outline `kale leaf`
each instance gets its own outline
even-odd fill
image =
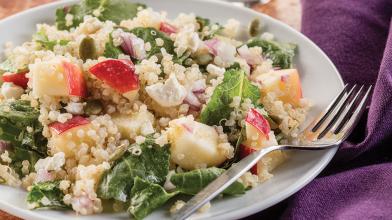
[[[118,24],[123,20],[131,19],[137,15],[138,9],[140,7],[146,8],[145,4],[132,3],[126,0],[83,0],[80,4],[68,6],[61,8],[57,9],[56,14],[56,25],[59,30],[68,30],[73,27],[77,27],[83,20],[84,16],[88,15],[95,16],[102,21],[106,21],[110,20]],[[73,21],[71,26],[67,26],[66,17],[67,13],[73,16]]]
[[[220,122],[224,119],[228,119],[233,109],[230,105],[232,102],[234,97],[239,96],[243,100],[247,98],[251,100],[253,104],[257,104],[257,103],[260,98],[260,92],[257,86],[253,85],[248,79],[246,73],[237,66],[239,65],[235,65],[230,69],[225,72],[223,82],[216,87],[210,100],[207,105],[203,110],[200,117],[201,122],[210,125],[220,125]]]
[[[117,160],[111,170],[105,173],[98,187],[98,196],[104,199],[114,199],[125,202],[129,199],[129,194],[132,188],[134,179],[136,176],[152,183],[161,184],[164,182],[169,170],[169,153],[168,146],[161,147],[155,143],[154,139],[148,138],[140,147],[142,153],[139,156],[128,153],[124,155],[121,159]]]
[[[112,58],[117,59],[121,53],[122,54],[123,54],[122,50],[118,47],[115,46],[113,42],[113,38],[111,34],[109,36],[109,40],[107,43],[106,41],[104,53],[103,55],[108,58]]]
[[[60,185],[60,181],[49,181],[47,182],[42,182],[34,184],[31,189],[28,193],[27,198],[27,202],[32,205],[33,205],[34,208],[52,208],[63,209],[70,208],[69,206],[65,205],[63,201],[64,193],[60,190],[59,185]]]
[[[183,173],[177,173],[172,175],[170,179],[171,183],[176,186],[175,191],[185,194],[190,195],[194,195],[196,194],[205,187],[211,182],[221,175],[224,171],[226,170],[214,167],[210,167],[212,168],[199,169]],[[243,194],[246,189],[244,185],[237,181],[231,185],[223,191],[223,194],[232,195]]]
[[[30,168],[33,168],[36,161],[41,158],[47,156],[47,139],[42,134],[43,127],[39,121],[38,122],[39,111],[31,107],[29,101],[17,100],[5,101],[0,104],[0,139],[9,142],[12,146],[12,150],[10,150],[10,156],[12,160],[11,166],[15,169],[15,171],[21,175],[21,162],[27,159],[30,163]]]
[[[142,179],[137,176],[134,180],[134,184],[131,193],[130,205],[128,209],[128,213],[129,213],[136,219],[142,219],[151,213],[154,209],[158,208],[168,201],[171,198],[175,196],[179,192],[167,193],[161,186]]]
[[[154,55],[162,53],[161,52],[161,48],[165,48],[166,52],[170,54],[174,54],[174,42],[165,34],[153,28],[149,28],[139,27],[131,30],[130,32],[137,36],[139,38],[143,39],[145,43],[149,42],[151,45],[151,50],[147,52],[147,57],[150,57]],[[164,46],[158,46],[155,39],[158,39],[156,38],[161,38],[164,42]]]
[[[283,69],[287,69],[292,67],[293,59],[294,58],[297,46],[295,44],[287,43],[280,43],[276,41],[270,40],[266,40],[258,38],[255,38],[246,44],[250,47],[255,47],[257,46],[262,48],[262,54],[273,61],[273,66],[276,67]]]
[[[57,45],[65,46],[66,45],[69,43],[69,40],[49,40],[45,32],[41,30],[42,31],[39,31],[33,35],[33,40],[41,45],[44,49],[53,51],[54,47]]]

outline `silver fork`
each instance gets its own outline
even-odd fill
[[[258,162],[262,157],[271,152],[277,150],[323,150],[337,147],[349,136],[359,120],[365,108],[372,86],[370,86],[366,89],[364,85],[357,89],[357,84],[350,88],[347,84],[340,93],[322,113],[301,133],[302,141],[308,143],[300,146],[296,145],[284,145],[272,146],[264,148],[247,156],[239,162],[235,164],[207,186],[184,205],[178,212],[173,215],[173,218],[177,220],[184,220],[205,204],[217,196]]]

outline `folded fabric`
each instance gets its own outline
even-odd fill
[[[334,159],[324,173],[286,201],[253,217],[257,218],[310,219],[392,219],[392,22],[392,0],[371,1],[367,0],[302,0],[303,10],[302,32],[306,35],[325,51],[337,67],[346,83],[371,84],[375,85],[373,95],[369,106],[368,113],[351,136],[340,148]]]

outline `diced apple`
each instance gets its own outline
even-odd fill
[[[135,68],[131,61],[127,60],[121,60],[111,59],[99,63],[89,69],[91,73],[118,92],[122,94],[126,94],[131,91],[136,91],[136,94],[139,89],[139,81],[137,76],[135,72]],[[134,92],[129,97],[134,100]]]
[[[113,121],[118,128],[120,133],[121,133],[122,138],[129,138],[134,139],[136,136],[141,135],[145,135],[143,136],[150,134],[154,132],[153,127],[154,122],[154,118],[153,114],[149,112],[146,110],[147,111],[142,111],[135,113],[131,114],[133,115],[115,114],[111,117]]]
[[[264,181],[268,179],[272,176],[271,172],[280,165],[287,159],[287,155],[282,151],[274,151],[264,156],[256,165],[251,168],[251,173],[258,176],[260,181]],[[258,150],[251,147],[249,147],[245,145],[241,145],[241,158],[243,158],[254,152]]]
[[[241,158],[245,157],[252,153],[265,147],[276,145],[278,144],[274,135],[273,131],[271,131],[268,121],[255,109],[250,109],[247,115],[245,120],[246,124],[246,139],[241,145]],[[251,169],[252,174],[258,175],[260,180],[266,180],[271,176],[270,172],[283,162],[286,158],[286,155],[281,151],[275,151],[270,153],[265,156],[253,167]]]
[[[68,120],[64,123],[56,122],[50,124],[49,127],[55,132],[58,134],[61,134],[68,130],[78,126],[84,125],[90,123],[90,121],[86,118],[79,116],[74,116],[74,117]]]
[[[63,69],[64,73],[68,86],[68,93],[70,96],[85,97],[87,96],[87,88],[85,80],[82,72],[80,68],[76,65],[69,62],[63,61],[62,64]]]
[[[172,161],[177,164],[182,168],[191,170],[203,167],[217,166],[224,162],[227,159],[225,155],[219,148],[219,136],[217,132],[213,127],[194,121],[192,117],[185,117],[174,120],[169,123],[168,139],[171,144],[171,149],[170,147]]]
[[[41,62],[30,65],[30,72],[32,76],[33,86],[33,95],[40,97],[44,95],[53,96],[70,96],[85,97],[87,92],[86,85],[81,69],[76,65],[60,59],[56,59],[54,60]]]
[[[36,96],[41,97],[45,95],[52,96],[68,96],[68,88],[67,83],[62,70],[61,63],[57,60],[53,61],[48,61],[40,62],[30,65],[30,72],[32,76],[33,86],[32,84],[33,90],[33,94]]]
[[[267,73],[257,76],[256,81],[261,84],[261,90],[262,96],[272,92],[276,95],[278,99],[285,103],[288,103],[296,107],[300,105],[300,101],[302,97],[302,91],[300,79],[297,69],[287,69],[283,70],[280,70]]]
[[[84,143],[90,146],[93,146],[95,142],[93,138],[88,135],[88,131],[94,130],[92,124],[88,120],[83,118],[79,116],[77,116],[72,119],[67,121],[68,122],[62,123],[56,122],[49,125],[50,131],[51,129],[52,136],[49,140],[48,145],[52,154],[60,152],[64,152],[66,158],[74,157],[76,155],[81,144]]]

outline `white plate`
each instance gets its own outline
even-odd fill
[[[314,103],[310,118],[328,104],[343,86],[340,75],[330,60],[318,47],[302,34],[284,24],[265,15],[260,14],[248,9],[235,6],[223,2],[203,0],[167,0],[163,1],[151,0],[138,0],[157,10],[164,10],[168,12],[169,16],[173,17],[182,12],[188,13],[193,12],[198,15],[206,17],[218,22],[224,23],[228,18],[235,18],[243,24],[247,24],[256,17],[261,18],[265,25],[265,30],[275,34],[279,40],[297,43],[300,51],[296,57],[296,65],[300,71],[304,95]],[[247,216],[267,208],[279,202],[293,194],[303,187],[318,175],[334,156],[336,149],[332,149],[324,152],[295,152],[290,160],[276,170],[272,179],[256,188],[249,191],[243,196],[215,200],[208,213],[194,215],[192,219],[235,219]],[[53,23],[55,16],[55,9],[76,1],[58,2],[32,9],[0,21],[0,45],[12,40],[16,45],[31,39],[31,35],[35,32],[35,24],[44,22]],[[71,212],[49,211],[28,211],[25,201],[26,194],[23,190],[0,186],[0,209],[25,219],[95,219],[128,219],[127,214],[105,214],[81,217],[75,215]],[[160,219],[169,218],[167,206],[154,212],[146,219]]]

